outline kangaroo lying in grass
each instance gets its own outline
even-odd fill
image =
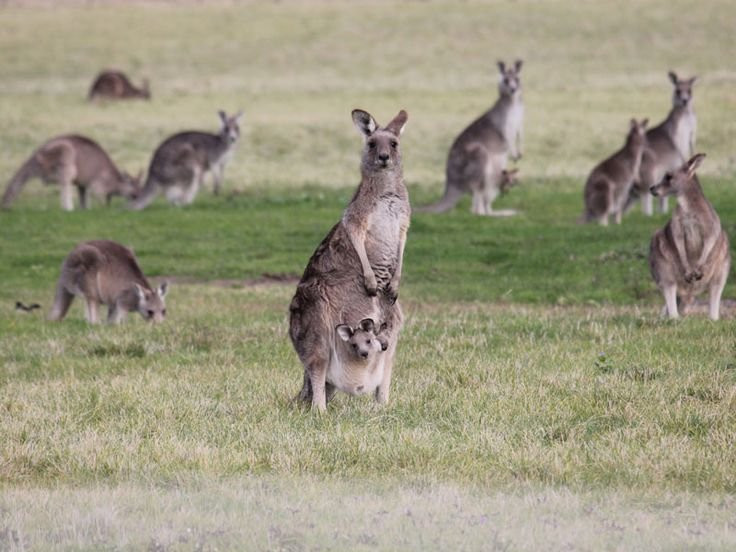
[[[145,208],[154,200],[160,190],[164,190],[167,198],[173,205],[185,205],[193,202],[208,171],[214,175],[214,193],[219,194],[225,167],[232,155],[240,134],[239,122],[242,112],[230,117],[223,111],[218,111],[222,125],[218,134],[195,131],[189,131],[178,133],[168,138],[158,146],[151,161],[145,185],[138,199],[130,204],[132,209],[139,210]]]
[[[523,61],[517,60],[513,67],[508,67],[502,62],[498,63],[501,76],[499,87],[499,97],[493,107],[470,125],[457,137],[450,149],[446,166],[446,184],[444,196],[438,203],[417,209],[421,212],[444,212],[454,207],[464,193],[471,193],[473,197],[471,211],[475,214],[498,216],[509,216],[517,213],[512,210],[492,210],[492,203],[500,193],[503,185],[504,172],[509,154],[513,160],[518,160],[522,154],[522,138],[523,106],[521,92],[520,72]]]
[[[143,274],[132,251],[116,242],[104,240],[95,240],[81,243],[75,247],[63,262],[52,309],[48,319],[55,321],[63,319],[76,295],[84,296],[86,304],[86,320],[91,323],[98,323],[98,305],[105,304],[108,308],[108,323],[119,323],[128,312],[138,312],[146,321],[159,322],[164,320],[166,313],[164,300],[168,287],[167,282],[154,290]]]
[[[134,178],[117,168],[107,153],[94,140],[78,135],[64,135],[49,140],[39,147],[20,167],[9,182],[2,199],[2,207],[7,209],[29,179],[40,178],[46,183],[59,183],[61,193],[61,205],[64,210],[70,211],[74,209],[73,194],[73,187],[77,188],[81,208],[88,208],[87,195],[88,191],[108,204],[113,196],[120,195],[130,199],[136,198],[140,188],[141,174]]]
[[[657,231],[651,241],[649,259],[652,276],[664,295],[666,312],[670,318],[678,318],[678,301],[681,306],[682,313],[686,314],[695,296],[707,290],[709,294],[709,317],[718,321],[721,295],[729,273],[731,261],[728,236],[722,228],[718,215],[704,195],[695,172],[706,155],[698,153],[673,173],[667,173],[661,182],[651,188],[652,195],[659,197],[676,196],[677,206],[670,220],[664,228]]]
[[[400,147],[400,136],[407,120],[407,112],[401,111],[386,127],[381,128],[369,113],[355,109],[352,114],[354,123],[365,139],[361,165],[361,183],[341,219],[326,236],[309,261],[290,305],[290,339],[304,367],[304,378],[299,400],[311,401],[312,409],[325,411],[327,393],[331,391],[327,379],[340,379],[334,375],[342,365],[336,357],[336,327],[343,323],[355,328],[359,320],[368,316],[385,323],[387,350],[381,356],[382,372],[375,388],[366,386],[361,392],[375,391],[376,402],[387,403],[398,335],[404,320],[397,298],[402,271],[403,254],[410,217],[410,207],[408,193],[403,181]]]
[[[121,71],[115,70],[104,70],[95,78],[88,94],[88,100],[103,99],[132,99],[137,98],[150,99],[151,95],[148,79],[144,79],[142,88],[138,88],[134,86],[126,74]]]
[[[639,169],[644,148],[647,119],[639,122],[632,118],[629,132],[624,147],[596,166],[587,179],[584,191],[585,211],[582,218],[586,222],[597,221],[604,226],[608,226],[609,216],[614,215],[616,224],[620,224],[625,206],[628,200],[631,188],[639,174]]]

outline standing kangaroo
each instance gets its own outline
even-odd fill
[[[304,367],[304,383],[298,399],[311,402],[313,409],[325,411],[327,399],[333,392],[344,369],[337,358],[335,328],[343,323],[355,328],[361,319],[370,318],[386,323],[385,337],[388,348],[379,358],[380,366],[376,368],[381,378],[373,379],[366,374],[360,392],[374,392],[376,401],[382,404],[387,403],[398,335],[404,319],[397,297],[402,273],[402,261],[411,212],[407,190],[404,184],[399,139],[407,120],[407,113],[402,109],[386,127],[381,128],[370,114],[361,110],[353,110],[352,115],[354,123],[365,139],[361,164],[361,183],[340,220],[323,240],[309,261],[290,305],[290,339]]]
[[[59,183],[61,190],[61,205],[63,209],[69,211],[73,210],[73,185],[77,188],[81,208],[87,208],[87,194],[88,190],[109,205],[112,196],[120,195],[133,200],[139,193],[141,174],[134,178],[118,169],[109,156],[96,142],[83,136],[75,135],[66,135],[51,139],[38,148],[21,166],[9,182],[2,199],[2,208],[8,208],[25,183],[31,178],[40,178],[46,183]]]
[[[649,193],[650,188],[659,183],[667,172],[674,172],[688,159],[694,154],[697,122],[693,106],[693,87],[696,77],[688,79],[680,79],[672,70],[668,75],[674,87],[672,99],[673,106],[667,117],[663,122],[647,131],[646,138],[646,145],[642,158],[639,177],[633,189],[630,203],[641,195],[643,212],[647,215],[653,215],[652,197]],[[663,213],[667,211],[667,197],[660,197],[660,208]]]
[[[126,74],[121,71],[115,70],[104,70],[95,78],[88,94],[88,101],[102,98],[107,99],[131,99],[135,98],[150,99],[151,96],[148,79],[144,79],[142,88],[138,88],[132,84]]]
[[[472,204],[471,211],[475,214],[498,216],[508,216],[516,214],[513,210],[493,210],[491,205],[500,192],[508,155],[515,161],[522,157],[522,138],[523,108],[520,75],[522,60],[517,60],[513,67],[507,67],[502,61],[497,62],[500,71],[499,98],[490,110],[477,119],[458,136],[450,148],[446,166],[446,184],[444,196],[438,203],[418,209],[423,212],[444,212],[455,206],[464,193],[472,193]]]
[[[630,129],[624,146],[614,154],[597,165],[587,179],[584,191],[584,198],[585,210],[583,217],[584,222],[598,221],[602,226],[608,226],[609,215],[614,215],[616,224],[620,224],[625,205],[628,200],[631,188],[639,174],[640,165],[645,143],[645,136],[647,119],[638,122],[633,118],[630,123]]]
[[[667,173],[661,182],[651,188],[653,196],[664,197],[675,194],[677,201],[677,206],[670,220],[664,228],[657,231],[651,241],[649,259],[652,276],[664,295],[666,312],[670,318],[678,318],[678,299],[682,307],[682,313],[686,314],[696,295],[709,290],[709,317],[718,321],[721,295],[727,279],[730,267],[729,241],[716,212],[704,195],[695,172],[706,155],[698,153],[673,173]]]
[[[167,198],[173,205],[183,205],[193,203],[206,174],[212,172],[214,180],[214,193],[218,195],[226,166],[233,152],[240,135],[238,120],[242,115],[242,111],[229,118],[224,111],[218,111],[222,125],[218,134],[195,131],[189,131],[178,133],[168,138],[157,147],[149,167],[146,183],[139,198],[130,204],[132,209],[139,210],[145,208],[154,200],[160,189],[164,189]]]
[[[108,323],[119,323],[128,312],[138,311],[144,319],[155,322],[163,321],[166,314],[164,300],[168,287],[165,282],[155,291],[143,274],[132,251],[116,242],[104,240],[95,240],[81,243],[75,247],[63,262],[52,309],[48,319],[55,321],[64,319],[75,295],[82,295],[86,302],[86,317],[89,323],[98,323],[98,305],[103,304],[108,305]]]

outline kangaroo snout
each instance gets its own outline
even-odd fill
[[[658,197],[658,188],[655,184],[655,186],[651,186],[649,190],[652,195],[656,197],[657,195]]]

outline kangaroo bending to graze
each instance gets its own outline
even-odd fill
[[[674,87],[672,99],[673,106],[666,119],[657,126],[648,130],[646,134],[646,144],[642,158],[639,177],[632,191],[629,203],[633,203],[638,197],[642,198],[643,213],[653,215],[653,198],[649,192],[650,188],[661,181],[666,173],[676,171],[694,154],[697,122],[693,104],[693,87],[696,77],[681,79],[671,70],[668,75]],[[660,208],[663,213],[667,211],[667,197],[660,197]]]
[[[11,179],[2,198],[2,208],[8,208],[26,182],[33,178],[40,178],[46,183],[59,183],[61,190],[61,205],[64,210],[70,211],[74,209],[73,186],[77,189],[81,208],[88,208],[87,191],[109,204],[113,196],[119,195],[129,199],[135,199],[140,191],[141,174],[133,178],[124,171],[120,171],[100,145],[87,137],[76,135],[64,135],[49,140],[42,145],[24,162]]]
[[[362,384],[361,393],[374,393],[377,403],[387,403],[399,331],[403,323],[403,315],[397,299],[402,272],[403,255],[411,212],[407,190],[403,182],[400,137],[407,120],[407,114],[402,109],[386,127],[380,127],[371,115],[361,110],[353,110],[352,115],[354,123],[365,139],[361,164],[361,183],[338,223],[328,233],[310,259],[290,304],[290,339],[304,367],[304,382],[298,399],[311,402],[313,410],[325,411],[327,395],[332,394],[346,368],[338,358],[335,328],[343,323],[354,329],[362,319],[369,318],[380,321],[387,348],[378,358],[376,369],[362,372],[361,382],[357,383],[354,369],[350,378],[353,392]]]
[[[585,222],[597,221],[604,226],[608,226],[609,216],[613,215],[617,224],[621,223],[622,215],[630,193],[631,188],[638,177],[642,155],[644,148],[647,119],[638,122],[633,118],[630,123],[630,129],[623,147],[611,156],[600,163],[593,169],[586,182],[584,190],[584,200],[585,210],[583,216]]]
[[[706,155],[698,153],[674,172],[666,174],[662,181],[651,188],[651,193],[656,197],[676,196],[677,205],[671,219],[664,228],[657,231],[651,239],[649,259],[652,276],[664,295],[666,312],[670,318],[678,318],[678,300],[682,308],[682,313],[686,314],[696,295],[709,290],[709,317],[718,321],[721,295],[729,273],[731,261],[728,236],[722,228],[718,215],[704,195],[695,172]]]
[[[49,319],[54,321],[63,320],[76,294],[83,296],[86,303],[86,320],[91,323],[98,323],[98,305],[103,304],[108,307],[108,323],[119,323],[128,312],[137,312],[146,320],[154,322],[162,322],[167,314],[164,300],[168,287],[166,281],[157,289],[153,288],[143,274],[132,251],[119,243],[106,240],[94,240],[81,243],[74,248],[63,262]]]
[[[147,79],[143,79],[143,84],[141,88],[135,87],[126,74],[118,70],[104,70],[97,75],[88,93],[88,100],[103,99],[132,99],[136,98],[149,99],[151,96],[149,83]]]
[[[500,71],[499,98],[491,109],[478,118],[455,139],[449,151],[446,167],[446,182],[444,196],[439,202],[417,209],[422,212],[442,213],[454,207],[466,192],[472,195],[471,211],[475,214],[495,216],[509,216],[517,213],[512,210],[492,210],[492,203],[501,191],[508,155],[515,161],[522,157],[522,131],[524,110],[522,100],[520,74],[523,61],[517,60],[513,67],[508,67],[502,62],[497,62]]]
[[[211,172],[214,180],[214,194],[219,194],[225,167],[232,155],[240,135],[239,120],[242,115],[242,111],[229,118],[224,111],[218,111],[222,126],[218,134],[196,131],[188,131],[174,134],[161,143],[155,151],[150,165],[145,185],[138,199],[130,204],[132,209],[139,210],[148,206],[155,198],[160,190],[164,190],[166,196],[170,203],[178,206],[193,203],[207,173]]]

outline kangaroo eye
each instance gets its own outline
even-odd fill
[[[352,346],[353,349],[356,350],[358,349],[358,345],[355,343],[353,343]]]
[[[398,142],[394,140],[393,139],[390,143],[391,147],[394,149],[396,149],[398,146]]]
[[[154,311],[152,310],[148,310],[147,312],[148,318],[153,317],[154,313]]]
[[[166,309],[163,309],[162,311],[162,315],[164,315],[165,317],[166,313]]]
[[[369,141],[368,143],[368,147],[371,149],[375,149],[376,145],[376,142],[374,141]]]

